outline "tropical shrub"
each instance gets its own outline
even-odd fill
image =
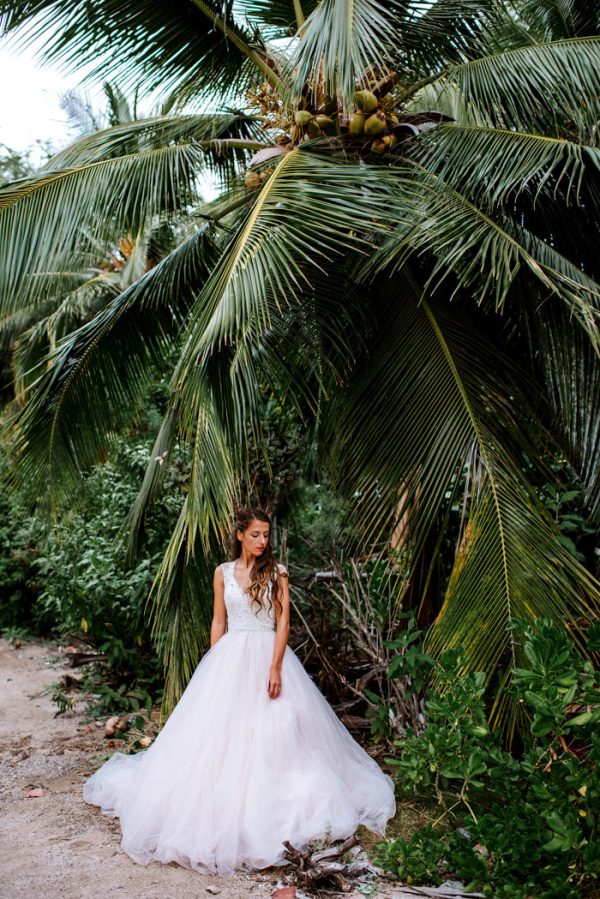
[[[9,630],[20,625],[33,634],[54,634],[67,639],[80,639],[103,655],[103,664],[87,671],[82,687],[102,697],[95,710],[134,709],[162,693],[163,667],[151,641],[147,599],[180,500],[175,489],[165,496],[146,527],[143,549],[133,565],[126,566],[127,533],[122,526],[137,494],[137,482],[148,461],[148,447],[122,437],[116,441],[110,462],[97,466],[84,480],[76,511],[61,516],[54,526],[30,513],[15,495],[6,494],[2,502],[8,513],[0,526],[0,628]]]
[[[399,755],[387,759],[395,769],[399,794],[436,803],[440,812],[435,822],[408,838],[378,844],[380,864],[404,879],[412,878],[436,884],[450,875],[462,880],[470,890],[481,889],[486,895],[554,899],[577,897],[597,886],[600,878],[600,851],[597,836],[600,797],[600,674],[591,662],[575,652],[566,635],[550,621],[540,619],[532,625],[514,621],[513,638],[522,640],[528,667],[515,670],[511,689],[530,723],[519,754],[508,753],[487,726],[483,674],[465,670],[465,656],[460,648],[446,651],[439,658],[441,692],[428,695],[425,706],[427,724],[423,732],[395,742]],[[589,652],[600,650],[600,624],[589,630]]]

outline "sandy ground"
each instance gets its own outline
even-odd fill
[[[17,649],[0,639],[0,898],[5,899],[68,899],[130,897],[137,899],[197,899],[219,894],[220,899],[271,898],[284,883],[280,870],[225,876],[207,876],[173,865],[137,865],[120,849],[119,821],[102,815],[99,809],[84,803],[81,794],[83,782],[112,750],[101,729],[87,722],[81,705],[55,718],[56,707],[44,690],[47,685],[58,680],[67,670],[54,644],[26,643]],[[385,888],[372,894],[372,899],[385,899],[396,892]],[[26,799],[26,792],[41,788],[45,795]],[[359,899],[360,892],[345,895]]]

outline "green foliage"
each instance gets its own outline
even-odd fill
[[[552,515],[560,530],[559,540],[577,560],[585,563],[587,556],[580,550],[579,545],[585,538],[596,533],[595,528],[589,527],[583,509],[584,496],[582,491],[577,489],[559,490],[555,485],[547,483],[543,488],[542,501]]]
[[[410,724],[415,730],[420,729],[421,711],[423,693],[427,679],[435,662],[432,656],[425,652],[422,645],[422,632],[417,626],[413,611],[406,613],[398,610],[395,615],[396,622],[406,621],[406,626],[392,639],[384,640],[383,645],[387,651],[387,662],[384,680],[384,689],[379,694],[365,688],[363,692],[371,704],[365,715],[371,721],[371,735],[375,742],[383,740],[392,741],[399,730],[403,730],[406,724]]]
[[[600,854],[596,838],[600,797],[600,739],[596,722],[600,719],[600,675],[591,663],[575,653],[564,631],[544,619],[532,623],[514,622],[514,634],[523,640],[528,667],[514,671],[511,691],[532,721],[519,758],[506,751],[486,725],[483,678],[479,672],[465,672],[462,650],[447,650],[440,659],[440,692],[426,702],[427,725],[422,734],[411,734],[397,744],[401,749],[401,757],[387,759],[396,769],[400,792],[436,800],[443,810],[434,825],[420,830],[411,837],[378,844],[381,865],[402,877],[425,878],[432,884],[452,874],[473,889],[483,889],[486,895],[551,899],[580,896],[582,890],[597,884],[600,873]],[[597,648],[599,625],[590,629],[590,647]]]
[[[100,717],[117,712],[121,714],[130,712],[134,713],[144,708],[149,718],[153,704],[159,698],[162,681],[158,674],[158,667],[154,670],[150,669],[145,678],[139,675],[135,678],[136,687],[130,687],[127,682],[117,682],[121,679],[108,667],[95,664],[89,667],[83,677],[81,687],[87,693],[91,694],[92,698],[87,702],[87,713],[93,717]],[[139,663],[135,666],[138,670],[142,667]],[[143,666],[148,671],[149,665]]]
[[[43,324],[48,297],[78,303],[78,274],[98,267],[126,235],[145,235],[170,221],[176,245],[167,256],[137,253],[126,278],[107,278],[117,295],[100,310],[78,306],[83,325],[54,346],[51,329],[33,348],[51,347],[35,386],[25,382],[12,429],[21,483],[57,499],[70,497],[144,390],[151,367],[174,350],[169,402],[137,504],[136,525],[158,493],[164,463],[179,440],[191,457],[187,495],[164,556],[152,606],[175,696],[197,658],[206,627],[196,612],[214,553],[225,544],[231,508],[252,485],[247,460],[279,452],[260,429],[261,399],[274,394],[296,409],[311,433],[304,474],[311,477],[317,463],[348,502],[343,522],[354,555],[364,556],[394,539],[409,548],[413,580],[423,574],[434,588],[435,572],[452,568],[427,648],[433,656],[460,644],[471,670],[524,667],[507,636],[507,619],[547,617],[584,631],[600,606],[600,584],[588,573],[567,507],[554,517],[538,495],[550,455],[564,451],[584,497],[583,527],[600,515],[598,334],[600,281],[594,228],[600,209],[600,155],[596,139],[600,91],[598,6],[515,3],[358,0],[282,0],[196,1],[167,8],[157,0],[131,3],[0,0],[1,32],[43,46],[44,57],[104,78],[109,57],[119,90],[111,94],[112,126],[82,138],[53,158],[41,173],[0,190],[0,308],[21,336],[30,315]],[[357,84],[371,90],[385,139],[349,131]],[[123,100],[132,85],[167,96],[159,117],[131,122]],[[204,172],[218,172],[224,192],[215,203],[202,203],[199,179]],[[461,510],[449,566],[445,530],[457,523],[452,508]],[[30,371],[27,339],[16,352],[23,373]],[[312,116],[325,111],[335,133],[325,134]],[[524,449],[538,469],[533,477],[523,470]],[[515,708],[503,701],[497,714],[507,720]],[[313,129],[298,125],[299,112],[308,113]],[[271,43],[274,28],[291,39]],[[233,95],[243,108],[228,111]]]
[[[83,483],[77,510],[62,516],[54,527],[27,513],[15,494],[3,494],[0,530],[0,625],[6,634],[26,631],[44,635],[50,632],[69,639],[79,639],[93,646],[103,657],[102,661],[86,668],[81,688],[93,695],[89,708],[94,715],[117,711],[136,711],[158,698],[162,685],[162,667],[151,641],[146,601],[164,546],[180,504],[180,484],[174,472],[170,475],[169,491],[147,524],[143,550],[134,564],[126,568],[123,523],[137,493],[139,481],[148,462],[149,450],[134,437],[117,440],[110,461],[96,467]],[[61,710],[66,708],[62,690],[52,684],[54,699]]]
[[[76,704],[75,698],[66,691],[59,682],[55,682],[46,686],[44,692],[50,695],[52,702],[57,706],[58,710],[57,714],[63,713],[74,708]]]
[[[406,690],[409,695],[418,695],[423,691],[427,677],[427,673],[435,663],[433,658],[423,650],[421,642],[422,632],[417,626],[416,619],[412,611],[398,616],[407,620],[406,627],[395,639],[388,641],[384,644],[387,648],[395,651],[392,661],[388,668],[388,677],[404,680],[406,684]]]
[[[376,861],[408,884],[415,882],[422,883],[439,884],[443,879],[440,875],[440,866],[444,853],[444,847],[440,840],[439,835],[429,824],[414,833],[407,839],[401,838],[387,845],[383,844],[378,844],[380,850]]]
[[[38,551],[37,546],[45,531],[45,527],[34,518],[27,515],[17,498],[4,490],[0,494],[0,628],[12,630],[40,633],[40,622],[35,604],[38,587],[33,566]]]

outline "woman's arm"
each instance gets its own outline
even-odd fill
[[[273,655],[269,677],[268,692],[271,699],[279,696],[281,688],[281,667],[289,635],[290,600],[287,569],[280,565],[279,574],[280,591],[279,596],[282,606],[282,611],[277,617],[277,624]]]
[[[213,582],[214,594],[214,603],[213,618],[211,626],[211,647],[223,636],[226,630],[226,620],[227,622],[226,608],[224,600],[224,580],[221,566],[218,566],[215,570]]]

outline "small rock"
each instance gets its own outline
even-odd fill
[[[46,793],[45,789],[39,788],[34,789],[30,790],[25,793],[23,798],[36,798],[43,797]]]

